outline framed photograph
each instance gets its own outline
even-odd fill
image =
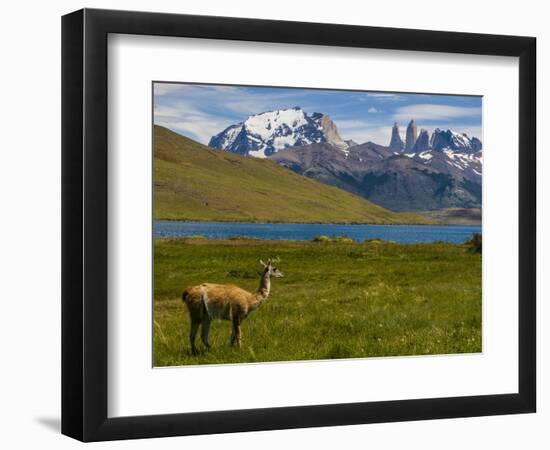
[[[536,412],[535,218],[536,38],[232,18],[84,9],[62,17],[62,206],[62,433],[83,441],[94,441]]]

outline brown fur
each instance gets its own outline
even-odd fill
[[[231,344],[241,345],[241,333],[240,324],[247,317],[249,313],[258,308],[267,298],[270,292],[270,276],[282,277],[283,275],[269,260],[267,264],[260,261],[264,267],[258,291],[254,293],[249,292],[235,285],[205,283],[187,288],[182,295],[182,299],[187,306],[191,322],[190,341],[192,352],[196,353],[195,339],[199,326],[202,326],[201,339],[206,348],[210,348],[208,339],[210,324],[213,319],[232,321]]]

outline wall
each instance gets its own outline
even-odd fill
[[[536,36],[538,40],[539,126],[539,231],[549,221],[547,210],[542,210],[542,195],[548,198],[550,182],[542,180],[543,166],[550,170],[548,153],[543,153],[543,108],[550,105],[547,87],[550,68],[550,37],[543,2],[530,1],[497,3],[463,0],[454,4],[431,1],[356,2],[351,0],[304,2],[281,0],[275,2],[217,1],[183,2],[128,0],[102,1],[90,0],[84,3],[72,1],[42,2],[21,1],[6,3],[3,8],[0,27],[2,52],[0,108],[2,136],[0,174],[3,219],[0,226],[2,324],[0,331],[2,346],[2,365],[0,391],[2,433],[0,439],[5,448],[42,447],[73,448],[81,444],[59,435],[60,315],[60,15],[85,6],[101,8],[151,10],[171,12],[327,22]],[[543,383],[539,388],[539,412],[535,415],[511,416],[254,433],[99,444],[95,448],[111,446],[118,448],[175,448],[187,445],[199,448],[280,448],[311,444],[318,448],[348,447],[447,449],[482,448],[548,448],[550,439],[546,427],[550,417],[550,393]],[[549,342],[550,332],[540,326],[549,320],[549,308],[540,301],[549,288],[547,279],[539,283],[539,342]],[[539,381],[548,376],[550,359],[545,345],[539,344]],[[548,259],[540,255],[550,252],[549,239],[539,235],[539,275],[548,269]]]

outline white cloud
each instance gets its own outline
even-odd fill
[[[244,120],[250,115],[276,108],[285,108],[299,106],[300,91],[287,93],[279,92],[273,92],[262,95],[247,95],[245,88],[237,86],[180,84],[172,83],[155,83],[154,90],[154,105],[155,123],[173,128],[177,122],[177,132],[193,133],[191,137],[207,144],[211,136],[218,133],[231,124]],[[203,121],[203,127],[199,128],[200,121]]]
[[[370,141],[380,145],[388,145],[391,135],[391,126],[381,126],[378,124],[374,124],[364,120],[339,120],[335,122],[339,133],[343,139],[352,139],[359,143],[364,143]]]
[[[464,117],[478,118],[481,120],[481,107],[467,107],[433,104],[418,104],[414,105],[409,105],[400,107],[396,109],[392,119],[399,121],[406,121],[411,119],[415,119],[415,121],[426,120],[430,120],[435,121],[452,119]]]
[[[371,97],[375,98],[380,101],[401,101],[405,99],[402,95],[395,93],[385,93],[380,92],[376,93],[369,93],[365,94],[369,97]]]
[[[223,124],[215,122],[206,122],[201,119],[197,120],[191,120],[187,119],[183,122],[177,121],[166,121],[162,119],[155,120],[155,124],[163,126],[183,135],[191,138],[207,146],[211,137],[226,128],[228,124]]]
[[[168,105],[155,105],[154,110],[154,124],[164,126],[178,133],[183,134],[204,144],[207,144],[212,136],[218,133],[234,122],[233,120],[204,113],[188,104],[182,103],[177,103]]]
[[[161,116],[159,117],[155,116],[154,124],[163,126],[193,139],[203,144],[207,145],[211,137],[223,130],[232,123],[229,123],[232,121],[216,121],[211,118],[205,120],[203,116],[185,116],[182,121],[178,118],[172,118]]]
[[[234,117],[228,117],[214,113],[205,111],[205,107],[209,105],[219,105],[218,111],[222,114],[227,113],[227,105],[231,98],[241,99],[242,94],[239,88],[233,86],[203,85],[164,83],[156,83],[154,87],[154,123],[165,127],[203,143],[207,144],[212,136],[220,132],[228,126],[236,122]]]
[[[164,105],[154,105],[154,115],[156,119],[156,117],[175,118],[179,117],[183,114],[182,113],[181,109],[172,106]]]
[[[339,133],[343,139],[352,139],[359,143],[362,143],[370,141],[380,145],[387,145],[390,143],[393,121],[386,125],[365,120],[335,120],[335,122]],[[482,126],[470,125],[458,125],[452,122],[440,122],[434,123],[421,121],[417,122],[418,130],[426,129],[430,136],[436,128],[445,129],[451,129],[456,132],[465,133],[470,137],[474,136],[483,141],[482,130]],[[404,142],[407,122],[398,123],[401,137]]]
[[[250,95],[247,89],[239,86],[181,84],[174,83],[156,83],[154,87],[154,120],[156,124],[164,126],[207,145],[211,137],[225,129],[229,125],[245,120],[249,115],[272,109],[300,106],[310,113],[315,111],[329,113],[320,106],[313,103],[307,93],[301,90],[291,91],[266,91],[260,95]],[[425,128],[431,133],[436,128],[448,128],[481,138],[481,109],[477,108],[432,104],[418,104],[396,107],[400,104],[383,103],[384,112],[391,106],[395,110],[393,114],[383,113],[381,118],[380,101],[404,100],[406,97],[396,93],[363,93],[357,100],[366,99],[369,103],[364,104],[362,119],[347,115],[342,121],[334,117],[339,115],[337,111],[333,112],[333,118],[343,139],[352,139],[361,143],[370,141],[383,145],[389,144],[392,122],[398,121],[403,139],[408,121],[414,117],[419,128]],[[468,126],[456,126],[457,122],[468,124]],[[337,105],[342,110],[342,104]]]
[[[157,96],[163,96],[168,94],[175,93],[182,91],[186,88],[186,85],[177,84],[159,83],[154,83],[154,95]]]
[[[208,95],[223,93],[239,92],[239,87],[226,85],[200,85],[185,83],[174,83],[156,82],[154,85],[154,92],[155,96],[164,96],[168,95],[177,96],[181,94],[188,96],[198,97]]]

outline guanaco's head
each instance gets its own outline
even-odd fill
[[[267,273],[271,276],[277,278],[282,277],[285,275],[278,268],[274,266],[274,262],[279,262],[277,261],[279,260],[275,261],[270,258],[267,262],[268,263],[264,263],[261,259],[259,262],[264,268],[264,274],[268,274]]]

